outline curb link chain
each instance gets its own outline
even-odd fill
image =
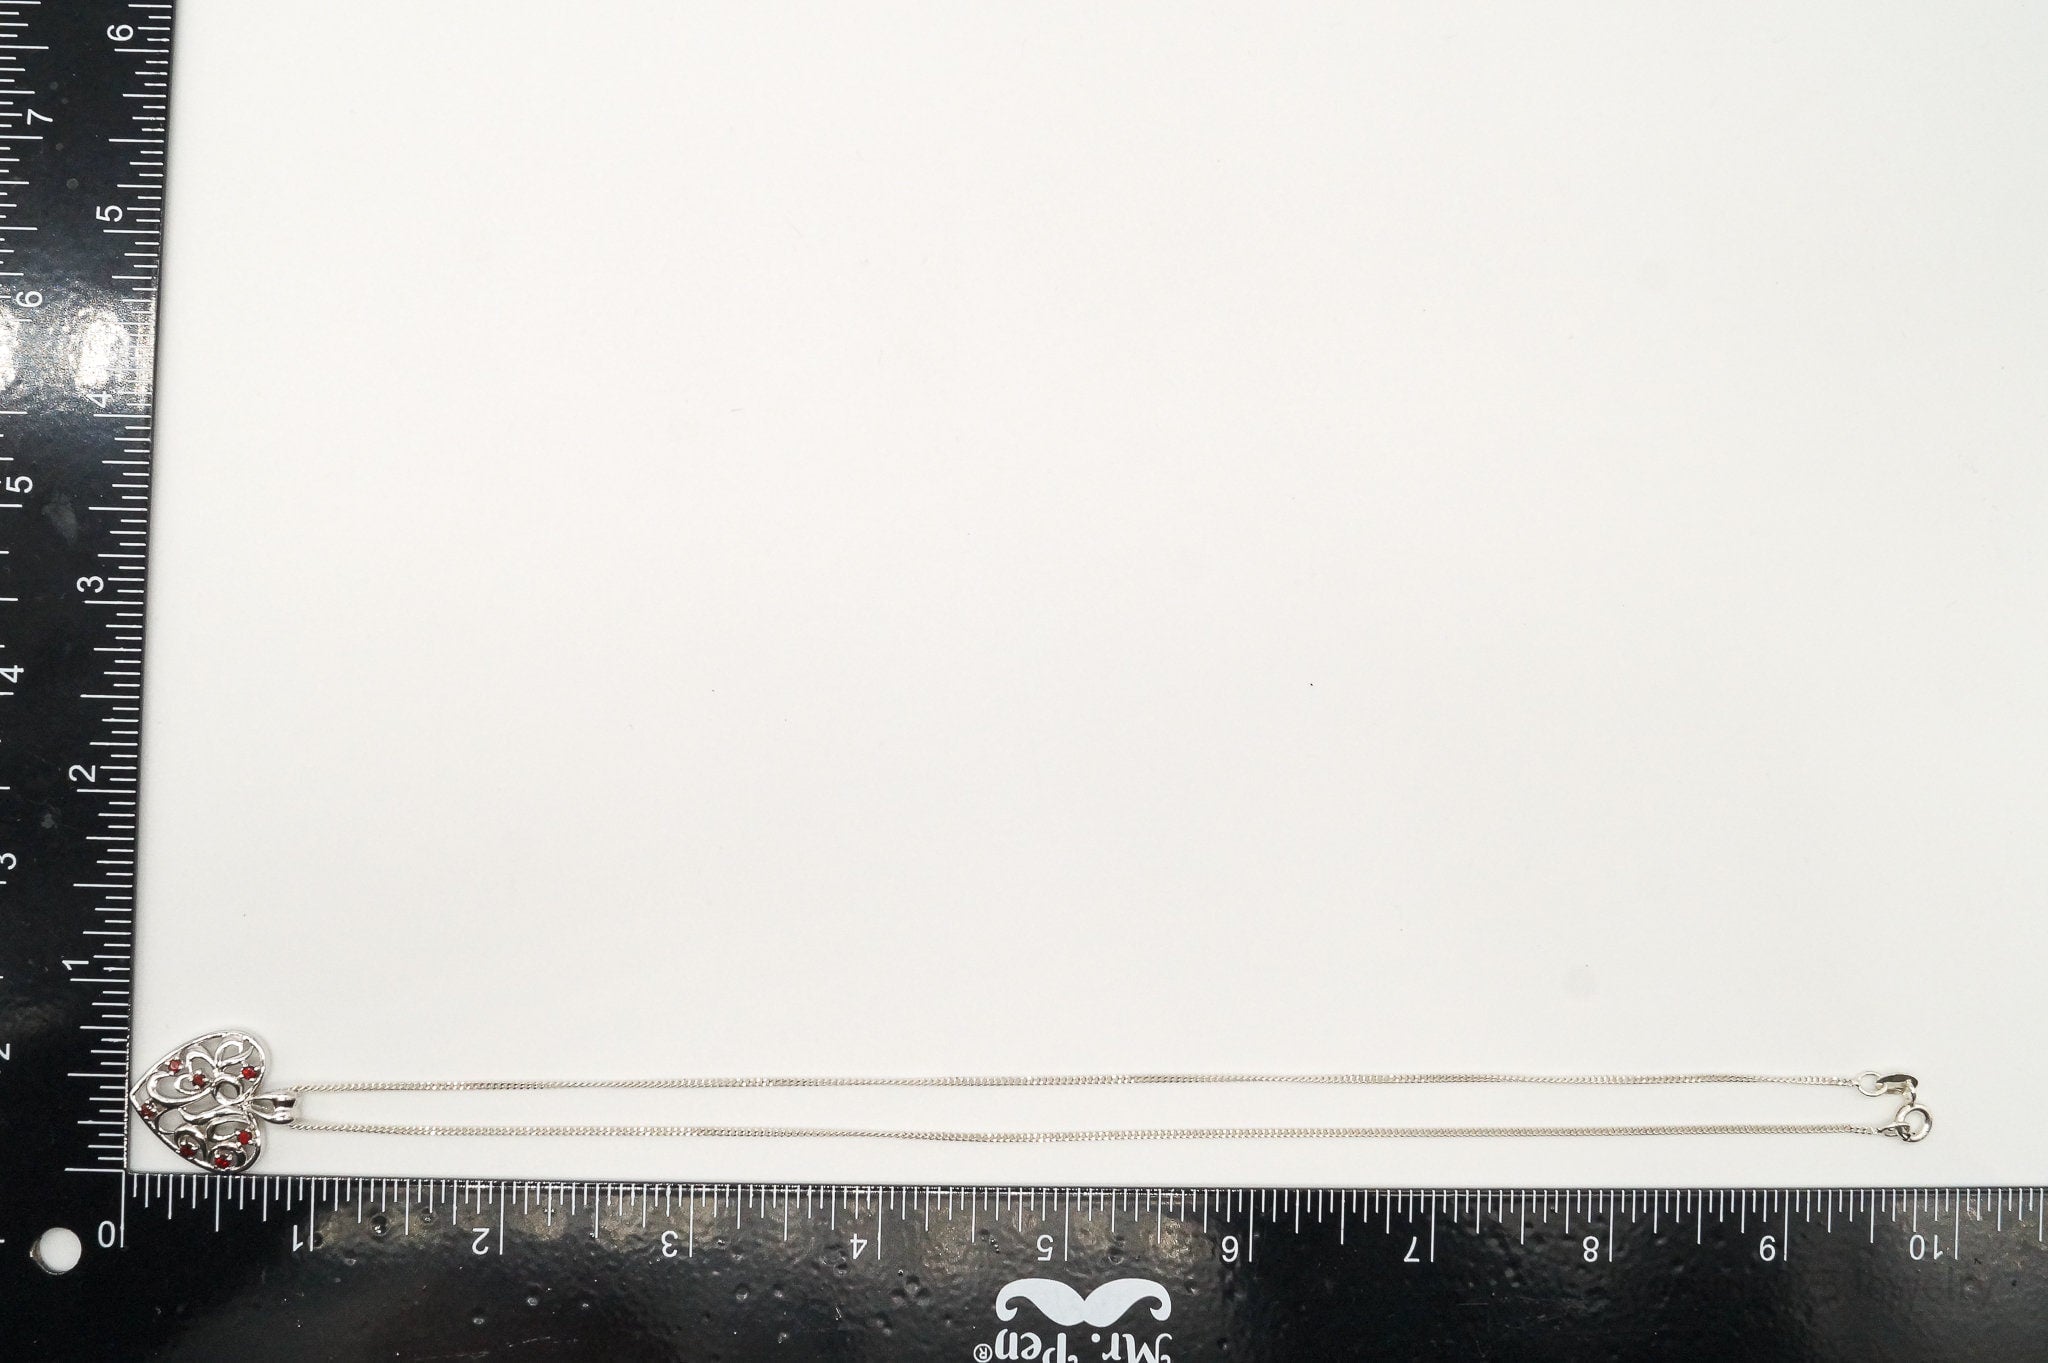
[[[605,1080],[350,1081],[291,1085],[290,1124],[299,1130],[351,1134],[413,1136],[633,1137],[874,1139],[1001,1145],[1147,1141],[1777,1135],[1842,1134],[1884,1136],[1915,1144],[1930,1135],[1934,1118],[1918,1101],[1914,1076],[1866,1071],[1853,1077],[1707,1073],[1616,1075],[1550,1075],[1503,1073],[1129,1073],[1027,1076],[831,1077],[723,1077]],[[1903,1103],[1889,1123],[1678,1123],[1641,1125],[1196,1127],[1023,1131],[837,1127],[636,1124],[469,1124],[308,1121],[301,1115],[303,1095],[313,1093],[854,1088],[955,1089],[1249,1084],[1350,1086],[1450,1084],[1517,1084],[1575,1086],[1758,1084],[1853,1088],[1866,1097],[1901,1096]]]

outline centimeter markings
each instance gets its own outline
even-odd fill
[[[1024,1187],[520,1181],[131,1173],[118,1181],[120,1213],[77,1227],[89,1250],[79,1269],[110,1303],[148,1301],[149,1310],[108,1310],[85,1334],[29,1336],[54,1359],[213,1358],[229,1342],[288,1339],[310,1359],[500,1357],[889,1358],[950,1363],[1190,1363],[1219,1358],[1619,1358],[1654,1351],[1676,1363],[1854,1357],[1877,1363],[1935,1358],[2048,1359],[2048,1191],[2041,1188],[1490,1189]]]
[[[98,989],[100,1016],[84,1027],[101,1029],[94,1115],[81,1120],[96,1128],[92,1146],[102,1164],[125,1165],[128,1126],[123,1098],[129,1060],[132,944],[140,738],[143,599],[146,579],[149,492],[153,445],[153,371],[164,193],[169,76],[169,3],[128,5],[138,21],[109,29],[107,36],[132,63],[131,136],[111,139],[127,148],[128,176],[116,185],[118,201],[95,207],[102,233],[124,237],[123,266],[111,281],[121,286],[129,313],[121,321],[131,336],[124,391],[93,398],[97,418],[117,423],[116,452],[101,458],[111,475],[109,503],[95,509],[113,518],[113,548],[100,551],[107,566],[104,616],[105,690],[87,697],[104,707],[99,719],[107,733],[92,744],[113,761],[86,765],[99,801],[99,831],[90,837],[103,848],[94,880],[73,885],[94,895],[105,949],[91,954],[96,967],[76,981]]]
[[[104,1015],[94,1024],[119,1031],[95,1051],[101,1057],[93,1117],[85,1119],[103,1132],[94,1145],[102,1162],[126,1166],[128,1125],[124,1096],[129,1062],[132,943],[141,711],[143,602],[146,580],[150,480],[153,463],[153,379],[165,186],[171,5],[166,3],[130,3],[135,22],[109,27],[107,36],[130,61],[130,137],[111,139],[128,149],[127,176],[115,186],[120,199],[94,211],[103,233],[124,237],[121,268],[109,280],[122,288],[131,348],[124,393],[92,401],[106,406],[94,416],[117,424],[116,452],[101,459],[110,472],[110,503],[100,509],[115,518],[114,549],[101,552],[108,562],[104,634],[108,691],[102,694],[104,738],[93,741],[117,759],[99,815],[102,827],[93,837],[104,848],[99,878],[74,887],[98,892],[95,912],[105,921],[105,948],[92,956],[107,967],[78,982],[98,987]]]
[[[80,1116],[83,1167],[110,1172],[125,1168],[127,1125],[122,1097],[129,1055],[143,627],[153,435],[152,396],[165,173],[171,3],[44,7],[40,0],[0,3],[0,291],[0,321],[9,369],[23,370],[25,396],[0,412],[0,510],[12,556],[34,529],[34,512],[58,510],[70,552],[38,554],[34,565],[62,581],[31,578],[28,551],[17,557],[0,611],[21,611],[24,596],[48,610],[38,657],[68,662],[75,691],[43,695],[42,739],[70,729],[38,754],[54,771],[24,771],[21,752],[11,754],[10,778],[43,786],[43,824],[86,846],[67,848],[78,935],[56,962],[66,987],[89,991],[76,1079],[91,1085]],[[28,848],[0,851],[0,876],[29,878]],[[74,79],[83,53],[94,65],[111,59],[124,80]],[[19,688],[25,654],[17,653],[0,677]],[[44,205],[43,221],[22,222],[28,197]],[[68,149],[63,139],[96,128],[100,136]],[[59,885],[39,879],[20,893],[55,891]],[[42,508],[28,500],[44,484]]]
[[[654,1246],[691,1257],[720,1230],[764,1222],[786,1240],[796,1229],[872,1229],[878,1247],[892,1222],[930,1230],[936,1219],[1030,1235],[1055,1227],[1061,1234],[1038,1241],[1045,1260],[1067,1257],[1076,1220],[1164,1244],[1170,1228],[1220,1237],[1225,1261],[1255,1260],[1259,1235],[1325,1232],[1342,1243],[1357,1231],[1394,1235],[1426,1227],[1427,1239],[1413,1235],[1409,1262],[1434,1261],[1437,1232],[1510,1233],[1521,1244],[1535,1233],[1579,1234],[1606,1259],[1628,1229],[1656,1236],[1690,1228],[1698,1244],[1711,1226],[1767,1237],[1766,1259],[1789,1259],[1797,1236],[1848,1234],[1874,1243],[1889,1235],[1909,1258],[1954,1257],[1972,1227],[2004,1233],[2032,1228],[2036,1242],[2048,1244],[2048,1189],[2038,1187],[1822,1189],[1784,1188],[1614,1189],[1031,1188],[772,1184],[601,1183],[181,1174],[130,1174],[123,1203],[167,1220],[201,1213],[218,1233],[229,1228],[223,1217],[290,1224],[324,1215],[360,1224],[374,1214],[402,1237],[425,1233],[437,1213],[453,1215],[444,1227],[461,1235],[495,1228],[495,1239],[464,1240],[473,1253],[504,1253],[506,1217],[588,1220],[592,1237],[652,1232]],[[126,1205],[122,1222],[103,1222],[99,1238],[103,1248],[126,1247]],[[470,1228],[458,1224],[463,1212],[497,1217]],[[316,1249],[318,1240],[294,1240],[294,1249]]]

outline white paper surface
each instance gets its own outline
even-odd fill
[[[225,1024],[258,1032],[289,1079],[1156,1069],[1916,1070],[1941,1127],[1922,1147],[1847,1138],[985,1148],[885,1144],[417,1141],[280,1133],[273,1171],[805,1180],[1351,1183],[1980,1182],[2048,1177],[2040,1051],[2047,646],[2048,126],[2038,109],[2048,21],[2029,5],[1567,6],[728,5],[197,1],[179,9],[148,652],[137,1053]],[[309,1098],[321,1117],[994,1123],[1877,1119],[1879,1106],[1830,1092],[1467,1092],[750,1096],[476,1104]],[[177,1167],[137,1133],[136,1167]]]

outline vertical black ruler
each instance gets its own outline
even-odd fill
[[[159,1175],[128,1172],[121,1096],[128,1060],[154,346],[170,71],[171,5],[120,0],[0,0],[0,1360],[221,1359],[880,1359],[1048,1363],[1183,1363],[1219,1359],[2048,1360],[2048,1230],[2040,1188],[1557,1190],[875,1188]],[[76,1262],[46,1249],[75,1235]]]
[[[134,896],[143,613],[152,440],[152,390],[170,67],[171,5],[110,0],[0,0],[0,1143],[7,1177],[0,1194],[0,1259],[19,1260],[35,1216],[66,1225],[110,1204],[126,1158],[120,1092],[127,1061]]]

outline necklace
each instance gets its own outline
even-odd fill
[[[1089,1142],[1514,1137],[1797,1135],[1826,1134],[1885,1136],[1916,1144],[1930,1134],[1934,1119],[1918,1101],[1914,1076],[1867,1071],[1853,1076],[1726,1073],[1599,1074],[1445,1073],[1128,1073],[906,1077],[697,1077],[642,1079],[372,1080],[289,1084],[264,1093],[270,1063],[262,1042],[241,1031],[216,1031],[190,1040],[168,1053],[137,1080],[129,1094],[131,1108],[148,1129],[189,1163],[211,1172],[240,1172],[252,1166],[263,1149],[263,1123],[289,1125],[299,1131],[410,1136],[859,1138],[1005,1145]],[[996,1130],[680,1124],[502,1124],[309,1121],[301,1101],[308,1094],[608,1090],[845,1089],[953,1089],[1226,1085],[1390,1086],[1397,1085],[1675,1086],[1680,1085],[1771,1085],[1854,1089],[1866,1097],[1897,1097],[1903,1101],[1888,1122],[1727,1122],[1609,1125],[1170,1127],[1055,1130]]]

